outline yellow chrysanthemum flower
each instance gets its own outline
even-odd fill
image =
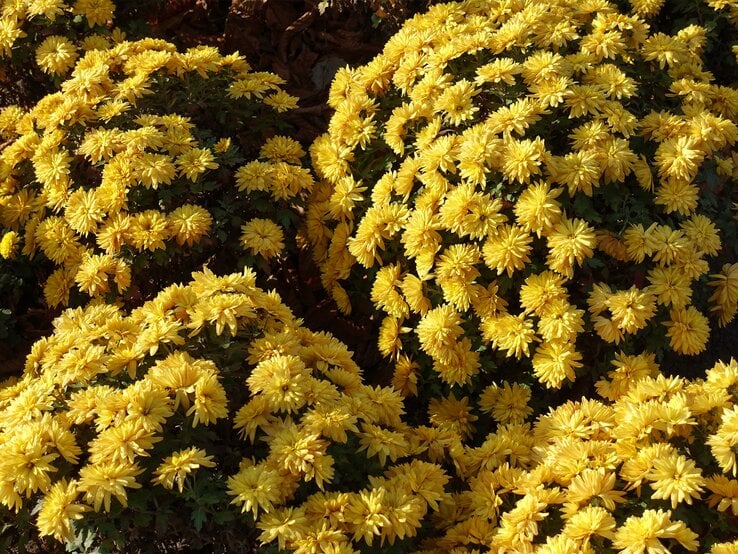
[[[495,348],[506,351],[508,356],[519,358],[530,355],[530,345],[535,341],[535,333],[533,329],[533,321],[521,315],[504,314],[496,317],[489,317],[483,320],[481,326],[482,335],[484,339],[491,342]]]
[[[709,322],[706,317],[699,312],[696,308],[690,306],[686,308],[678,308],[670,310],[669,321],[663,323],[667,328],[667,335],[669,338],[671,347],[680,354],[693,355],[697,354],[705,350],[710,332]]]
[[[0,240],[0,257],[7,259],[12,259],[16,253],[19,240],[17,233],[13,231],[8,231],[10,232],[5,233]]]
[[[462,312],[469,308],[473,294],[472,285],[481,274],[475,267],[482,255],[474,245],[466,245],[453,245],[439,255],[436,267],[436,283],[441,287],[445,300]]]
[[[533,140],[527,139],[519,140],[508,138],[504,141],[504,150],[502,171],[504,176],[512,182],[516,181],[525,184],[529,183],[532,176],[541,174],[541,166],[546,152],[544,143],[540,136]]]
[[[670,499],[672,508],[675,509],[680,502],[692,503],[693,498],[699,498],[706,480],[701,476],[701,470],[695,466],[695,462],[682,455],[674,456],[655,460],[652,469],[646,476],[653,491],[652,498],[663,499]]]
[[[530,260],[529,255],[532,249],[531,244],[533,239],[527,231],[516,225],[505,224],[497,229],[489,236],[484,244],[482,252],[485,263],[490,269],[496,270],[499,275],[505,272],[511,277],[515,271],[523,269]]]
[[[458,338],[463,332],[460,324],[461,319],[457,311],[451,305],[443,305],[428,311],[418,324],[416,330],[421,345],[424,351],[434,358],[442,359],[448,359],[449,353]]]
[[[514,207],[515,214],[517,223],[524,229],[534,232],[538,237],[547,235],[559,222],[562,216],[561,205],[556,199],[564,189],[552,188],[546,181],[530,184],[521,194]]]
[[[68,72],[74,65],[78,57],[76,47],[65,37],[55,35],[46,38],[36,49],[36,61],[39,66],[44,72],[58,75],[62,75]]]
[[[736,460],[735,448],[738,443],[738,407],[729,408],[725,407],[722,413],[720,425],[715,433],[708,437],[707,442],[714,457],[724,472],[729,472],[735,477],[738,473],[738,464]]]
[[[183,245],[192,246],[204,236],[208,234],[212,225],[212,218],[209,212],[200,206],[191,205],[187,204],[179,207],[170,213],[167,217],[173,237],[179,245]]]
[[[480,396],[479,402],[480,410],[486,413],[490,413],[495,420],[501,423],[521,423],[533,412],[532,408],[528,405],[531,397],[531,389],[516,383],[508,383],[506,380],[501,386],[495,385],[491,385],[484,390]]]
[[[219,166],[210,150],[203,148],[191,148],[178,156],[176,160],[176,164],[178,168],[179,174],[194,182],[203,174],[208,170],[217,169]]]
[[[671,511],[655,510],[649,509],[644,511],[642,516],[630,516],[616,531],[612,544],[626,554],[634,554],[643,552],[649,547],[652,552],[665,554],[669,552],[668,548],[660,541],[671,539],[675,540],[685,549],[691,551],[698,551],[698,535],[690,530],[681,520],[671,520]]]
[[[260,510],[269,512],[281,498],[279,482],[281,478],[277,470],[262,464],[244,467],[235,475],[228,478],[228,494],[236,497],[230,502],[241,506],[242,513],[249,511],[256,517]]]
[[[113,496],[125,507],[127,507],[127,494],[126,489],[139,489],[142,485],[135,480],[144,471],[134,463],[127,462],[107,462],[86,465],[80,469],[78,491],[83,492],[86,501],[92,503],[94,511],[99,512],[102,507],[109,514],[111,507],[111,501]]]
[[[594,229],[581,219],[569,219],[565,217],[551,230],[547,237],[547,244],[549,252],[546,262],[551,269],[569,278],[573,276],[575,262],[580,265],[587,259],[594,255],[594,248],[597,242]]]
[[[605,304],[611,313],[613,322],[625,333],[633,334],[646,326],[648,322],[656,313],[656,299],[651,293],[639,290],[635,287],[631,287],[629,290],[616,292],[609,295],[605,302]]]
[[[241,227],[241,242],[244,248],[256,255],[260,255],[267,259],[275,256],[281,252],[285,247],[284,238],[284,234],[281,228],[271,220],[259,218],[255,218],[250,221]]]
[[[729,478],[724,475],[717,474],[705,479],[705,486],[711,493],[708,499],[708,504],[712,507],[717,507],[718,512],[725,512],[730,508],[733,515],[738,514],[738,481]]]
[[[718,322],[720,326],[724,326],[729,322],[733,320],[738,309],[738,264],[725,264],[722,268],[721,272],[710,276],[712,280],[710,284],[715,290],[709,299],[711,305],[710,312],[716,312],[719,317]]]
[[[73,13],[76,15],[83,15],[87,20],[89,26],[93,27],[97,25],[104,25],[113,18],[115,7],[114,3],[110,0],[77,0],[73,6]]]
[[[408,305],[404,300],[398,289],[400,289],[402,281],[402,269],[400,264],[393,264],[382,267],[377,273],[372,286],[371,298],[377,307],[393,317],[401,319],[409,315],[410,309]]]
[[[38,512],[37,525],[41,536],[51,535],[59,541],[72,541],[74,536],[73,522],[82,519],[85,512],[89,510],[88,506],[75,502],[79,494],[78,489],[78,483],[74,480],[69,481],[63,479],[56,482],[45,495],[42,507]]]
[[[560,388],[565,379],[575,381],[575,370],[583,365],[580,362],[582,358],[581,354],[574,349],[574,343],[554,339],[545,341],[537,347],[532,360],[533,372],[540,382],[549,388]]]
[[[139,456],[149,456],[154,444],[161,441],[161,437],[154,436],[154,431],[145,430],[140,420],[131,419],[123,422],[119,425],[110,427],[100,432],[97,437],[90,442],[88,450],[92,464],[111,463],[132,463]]]
[[[276,410],[294,412],[301,408],[307,401],[307,394],[309,386],[309,374],[303,362],[297,356],[285,356],[277,355],[262,361],[255,367],[251,375],[246,381],[252,393],[264,395],[271,409]]]
[[[441,428],[448,428],[462,437],[470,437],[475,429],[473,423],[478,420],[477,416],[473,415],[469,406],[469,397],[464,397],[458,400],[453,394],[444,398],[435,398],[430,401],[428,408],[429,418],[431,425]]]
[[[684,273],[677,268],[672,266],[662,268],[658,267],[654,268],[649,272],[648,277],[649,284],[647,288],[648,292],[656,296],[658,303],[665,306],[672,306],[675,308],[684,308],[691,300],[692,292],[691,283]]]
[[[185,478],[195,470],[201,467],[213,468],[216,464],[212,460],[213,456],[208,456],[204,450],[194,447],[190,447],[176,452],[163,460],[154,473],[153,483],[158,484],[168,489],[174,489],[175,482],[180,493],[183,491],[184,483]]]

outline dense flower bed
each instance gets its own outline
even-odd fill
[[[43,72],[52,76],[64,76],[73,68],[81,52],[110,47],[110,40],[121,36],[120,29],[112,34],[108,26],[114,19],[115,5],[111,0],[77,0],[73,3],[60,0],[44,1],[18,1],[4,0],[0,5],[0,58],[12,65],[19,67],[29,63],[36,66]]]
[[[719,0],[682,8],[667,1],[469,0],[437,5],[408,21],[369,65],[338,70],[328,98],[334,113],[326,133],[309,148],[318,183],[303,162],[307,149],[285,135],[281,113],[297,105],[274,73],[254,72],[243,57],[203,46],[183,51],[160,39],[126,41],[121,32],[86,37],[80,47],[52,35],[38,46],[38,63],[60,86],[30,109],[0,107],[0,292],[32,273],[43,276],[46,305],[64,308],[50,335],[34,342],[21,375],[0,382],[0,521],[22,538],[28,525],[72,551],[119,551],[172,539],[233,550],[252,538],[271,552],[480,552],[738,552],[738,361],[719,361],[697,378],[682,377],[672,361],[704,352],[712,327],[729,325],[738,311],[738,235],[734,216],[738,173],[738,92],[731,81],[738,44],[708,59],[715,37],[738,22],[738,3]],[[275,294],[258,286],[282,251],[310,244],[324,285],[341,310],[380,320],[378,336],[369,336],[392,367],[391,378],[362,372],[359,359],[332,335],[307,328]],[[104,0],[57,2],[3,1],[0,16],[0,57],[34,42],[24,31],[70,17],[86,32],[109,30],[114,5]],[[709,9],[704,27],[668,15]]]
[[[74,545],[84,536],[96,544],[121,547],[155,521],[160,534],[177,533],[183,512],[200,528],[208,520],[217,527],[238,526],[244,517],[260,530],[260,541],[298,552],[347,551],[376,543],[437,552],[465,552],[476,546],[516,552],[593,552],[611,546],[623,552],[667,552],[676,542],[692,552],[735,537],[728,515],[738,516],[736,445],[738,363],[718,363],[699,381],[663,377],[648,355],[622,358],[618,370],[631,378],[608,389],[609,401],[586,399],[551,408],[531,422],[530,390],[513,383],[489,387],[477,398],[449,396],[431,399],[421,423],[409,423],[420,414],[406,414],[403,397],[393,388],[366,385],[347,348],[331,336],[306,330],[274,294],[256,288],[254,272],[246,272],[219,277],[208,271],[193,274],[191,283],[172,286],[130,314],[103,302],[65,312],[56,320],[54,334],[35,343],[22,378],[4,383],[0,393],[0,502],[15,513],[33,511],[39,533]]]
[[[156,514],[157,525],[176,534],[177,511],[185,508],[199,529],[207,518],[231,526],[240,512],[260,517],[312,490],[323,490],[353,462],[353,448],[379,458],[381,465],[398,457],[394,451],[387,454],[383,441],[390,436],[403,448],[407,431],[400,418],[403,412],[401,395],[390,388],[366,386],[346,347],[331,336],[305,330],[275,294],[257,289],[253,271],[221,277],[207,271],[193,274],[190,284],[169,286],[154,299],[129,314],[103,302],[64,312],[55,322],[54,334],[34,344],[21,379],[3,383],[0,413],[0,502],[13,511],[31,510],[39,498],[43,499],[37,519],[39,533],[69,542],[89,530],[106,543],[122,545],[144,531]],[[427,510],[427,501],[409,488],[397,499],[409,504],[421,519]],[[362,521],[362,497],[356,492],[356,533],[371,537],[373,526]],[[445,479],[432,486],[441,489],[427,497],[434,507]],[[414,462],[407,467],[423,476],[425,464]],[[367,480],[360,471],[354,476]]]

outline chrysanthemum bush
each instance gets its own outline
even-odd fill
[[[77,63],[60,91],[46,96],[27,112],[13,105],[0,111],[0,131],[7,142],[0,153],[0,225],[16,236],[14,249],[19,255],[53,264],[54,270],[46,282],[44,294],[49,306],[67,305],[71,295],[93,296],[150,295],[199,267],[207,259],[226,260],[229,269],[248,262],[265,266],[286,247],[294,233],[286,233],[298,217],[295,209],[314,181],[300,161],[306,154],[297,142],[283,135],[282,112],[295,107],[297,99],[281,90],[282,79],[272,73],[254,72],[239,54],[222,55],[213,47],[196,47],[180,53],[171,43],[153,38],[87,52]]]
[[[734,54],[730,46],[734,46],[736,29],[738,29],[738,4],[733,0],[701,0],[697,1],[683,0],[628,0],[619,3],[649,23],[651,33],[673,34],[692,24],[697,23],[707,31],[703,54],[703,62],[707,70],[711,72],[716,83],[733,86],[738,68]]]
[[[39,535],[63,542],[69,551],[124,551],[130,545],[180,539],[191,545],[216,541],[233,551],[250,535],[270,550],[302,552],[478,552],[484,550],[526,552],[670,552],[680,547],[690,551],[735,552],[738,489],[736,457],[738,362],[718,363],[699,381],[663,377],[651,355],[620,357],[612,374],[600,384],[601,400],[585,399],[549,409],[535,418],[529,388],[504,382],[485,388],[478,397],[440,396],[406,414],[405,401],[397,389],[366,384],[348,349],[333,337],[304,328],[275,294],[258,289],[253,271],[219,277],[205,269],[185,284],[167,287],[156,298],[129,313],[103,302],[65,311],[55,322],[54,332],[34,345],[22,377],[4,382],[0,392],[0,503],[10,527],[30,520]]]
[[[591,368],[595,358],[606,365],[616,351],[696,354],[704,350],[712,326],[732,321],[738,302],[738,271],[732,202],[735,198],[738,90],[713,83],[700,58],[707,30],[692,24],[672,36],[650,32],[646,21],[603,0],[594,2],[466,2],[439,5],[407,22],[374,60],[362,67],[338,72],[328,101],[335,111],[326,134],[313,143],[310,153],[319,178],[307,215],[306,232],[314,245],[324,284],[344,312],[368,299],[383,316],[379,340],[381,353],[396,360],[394,385],[406,392],[415,392],[419,368],[430,366],[445,385],[466,385],[504,365],[508,378],[530,374],[547,387],[556,388]]]
[[[3,0],[0,4],[0,82],[9,83],[16,80],[24,82],[25,94],[32,96],[47,90],[71,71],[79,57],[86,51],[108,47],[113,40],[122,38],[123,34],[120,29],[111,29],[115,13],[115,4],[110,0],[87,0],[65,1],[61,0],[39,1]],[[8,105],[8,98],[2,98],[0,106]]]
[[[370,514],[378,498],[397,503],[397,518],[411,518],[394,529],[394,536],[404,537],[443,495],[444,470],[416,460],[395,468],[387,492],[365,478],[408,452],[408,427],[402,423],[403,399],[394,389],[366,385],[347,348],[328,334],[309,332],[273,294],[258,289],[253,271],[219,277],[207,270],[192,275],[192,282],[164,289],[156,298],[129,313],[103,302],[65,311],[55,322],[53,334],[34,345],[22,377],[5,382],[0,395],[1,503],[12,512],[32,513],[40,533],[67,542],[117,548],[143,537],[150,540],[181,536],[191,542],[207,523],[212,539],[214,526],[237,529],[257,517],[266,543],[289,532],[290,545],[307,545],[320,530],[323,514],[312,513],[313,527],[276,524],[279,507],[302,504],[310,498],[318,507],[331,487],[347,487],[342,499],[350,500],[353,512],[341,530],[370,541],[384,516]],[[350,488],[357,479],[368,487],[366,491]]]

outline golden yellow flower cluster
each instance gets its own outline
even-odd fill
[[[519,411],[531,396],[522,389],[493,387],[485,391],[478,404],[481,410],[492,413],[499,426],[479,447],[464,446],[464,433],[454,428],[456,448],[447,448],[460,476],[470,485],[468,490],[453,494],[441,503],[437,520],[444,532],[427,552],[479,552],[483,551],[552,553],[616,551],[630,553],[666,553],[681,548],[688,551],[735,552],[736,544],[719,541],[736,539],[734,530],[721,537],[692,517],[689,524],[676,515],[683,506],[714,509],[705,517],[712,521],[738,514],[738,490],[735,436],[738,362],[718,363],[702,379],[693,381],[662,376],[651,356],[621,356],[608,382],[610,402],[587,399],[564,404],[539,417],[533,425],[522,423],[527,414]],[[464,412],[466,422],[477,419],[465,405],[445,413],[445,425],[452,430]],[[629,374],[626,387],[622,377]]]
[[[735,236],[734,184],[738,176],[738,91],[718,83],[702,56],[708,42],[706,29],[692,24],[669,35],[655,29],[664,0],[632,0],[630,13],[608,0],[470,0],[438,5],[408,21],[369,65],[337,72],[328,100],[335,113],[325,134],[310,147],[319,185],[301,163],[307,152],[295,140],[274,134],[266,119],[297,106],[276,74],[253,72],[244,58],[201,46],[182,52],[163,40],[125,41],[121,33],[88,36],[80,45],[46,32],[35,57],[43,71],[67,79],[29,111],[11,105],[0,109],[0,258],[37,257],[55,266],[44,287],[48,305],[66,305],[78,292],[95,298],[83,308],[65,310],[54,322],[53,334],[34,343],[21,376],[0,383],[0,503],[5,510],[33,519],[39,533],[70,545],[92,535],[125,549],[128,531],[173,514],[216,529],[233,521],[255,526],[261,544],[302,554],[390,549],[431,554],[480,552],[660,554],[673,551],[738,552],[738,379],[738,361],[718,362],[698,380],[665,376],[649,348],[660,341],[683,356],[703,352],[710,334],[708,315],[724,326],[738,314],[738,262],[724,243]],[[216,257],[237,266],[278,256],[293,240],[299,205],[310,191],[303,231],[314,249],[324,285],[345,313],[362,293],[382,312],[378,349],[395,364],[390,386],[364,377],[346,346],[327,333],[307,330],[275,293],[259,289],[252,269],[219,277],[205,268],[180,285],[181,269]],[[54,23],[71,14],[91,28],[108,25],[114,9],[110,0],[0,0],[0,58],[18,47],[28,21]],[[546,407],[533,392],[562,385],[608,361],[610,369],[590,383],[599,396]],[[132,311],[106,302],[135,287],[138,276],[161,292]],[[738,22],[738,2],[707,0],[708,5]],[[258,145],[235,127],[266,130]],[[177,266],[166,279],[151,270]]]
[[[163,40],[147,39],[91,51],[81,58],[59,92],[48,95],[27,113],[13,105],[0,111],[0,132],[10,140],[0,153],[0,225],[19,235],[18,251],[29,258],[41,254],[58,268],[47,280],[44,293],[49,306],[66,305],[73,288],[93,297],[123,291],[131,285],[133,265],[152,258],[166,264],[172,253],[203,252],[205,237],[208,245],[238,244],[238,230],[232,222],[243,222],[242,247],[250,254],[268,258],[277,255],[285,246],[282,228],[270,219],[280,209],[288,209],[295,198],[312,187],[311,173],[300,164],[305,152],[296,141],[277,135],[262,144],[257,160],[243,164],[243,155],[232,141],[225,124],[215,124],[207,109],[218,109],[223,116],[247,113],[247,119],[261,115],[265,121],[296,105],[296,99],[283,92],[281,79],[274,74],[253,72],[241,55],[221,55],[213,47],[198,47],[182,52]]]
[[[74,2],[61,0],[3,0],[0,4],[0,59],[13,63],[12,56],[14,50],[16,59],[24,60],[26,52],[17,53],[28,48],[35,48],[35,64],[45,73],[55,76],[63,76],[69,73],[82,52],[108,48],[111,41],[122,39],[123,34],[118,28],[111,33],[107,27],[114,17],[115,6],[112,0],[75,0]],[[70,32],[79,35],[80,41],[70,40]],[[34,42],[40,36],[45,37],[39,44]]]
[[[449,385],[467,384],[483,367],[495,367],[489,347],[507,357],[526,359],[540,382],[553,389],[574,378],[583,362],[577,338],[593,331],[604,343],[643,345],[650,334],[666,333],[671,350],[691,356],[704,350],[710,331],[707,310],[723,325],[732,320],[738,307],[736,266],[729,263],[709,277],[709,260],[723,254],[720,225],[736,225],[727,214],[732,187],[716,202],[719,185],[738,179],[738,91],[713,83],[701,60],[706,30],[693,24],[672,36],[650,32],[648,24],[635,13],[622,13],[609,1],[500,2],[471,0],[439,5],[407,22],[373,61],[362,67],[338,71],[328,99],[335,112],[327,131],[310,148],[315,171],[322,180],[314,192],[305,224],[327,289],[343,311],[349,312],[362,275],[369,274],[370,298],[383,314],[379,350],[397,361],[396,383],[407,382],[412,359],[427,356],[441,379]]]
[[[70,542],[89,519],[101,514],[117,522],[135,497],[136,509],[163,509],[173,497],[189,498],[195,483],[214,482],[219,493],[216,511],[235,510],[256,523],[262,543],[297,552],[358,552],[363,547],[399,543],[425,553],[499,551],[558,553],[603,551],[667,553],[679,545],[689,551],[733,552],[735,533],[697,527],[679,517],[681,506],[699,506],[715,521],[727,514],[738,515],[738,362],[718,363],[700,380],[664,377],[650,355],[619,356],[614,371],[597,386],[606,401],[584,399],[552,408],[531,423],[530,388],[504,383],[487,387],[477,399],[438,396],[427,405],[427,424],[407,424],[403,397],[395,388],[366,385],[347,348],[333,337],[305,329],[275,294],[257,289],[252,271],[220,277],[205,269],[184,285],[173,285],[130,314],[103,302],[65,312],[54,322],[54,334],[35,343],[21,378],[6,381],[0,389],[0,503],[12,510],[27,509],[42,499],[35,520],[40,534]]]

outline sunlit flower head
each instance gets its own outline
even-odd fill
[[[164,459],[155,472],[152,481],[168,489],[174,489],[175,483],[180,493],[183,491],[184,483],[185,478],[195,470],[201,467],[213,468],[216,464],[212,460],[213,456],[208,456],[204,450],[194,447],[181,450]]]
[[[97,25],[104,25],[113,18],[115,7],[114,3],[110,0],[77,0],[72,8],[75,15],[83,15],[91,28]]]
[[[241,243],[245,249],[254,254],[260,255],[267,259],[275,256],[285,248],[284,239],[284,235],[282,229],[271,220],[259,218],[255,218],[250,221],[241,227]]]
[[[36,62],[43,71],[51,74],[62,75],[72,68],[78,57],[76,47],[67,39],[63,37],[54,35],[47,38],[42,42],[36,50]]]

